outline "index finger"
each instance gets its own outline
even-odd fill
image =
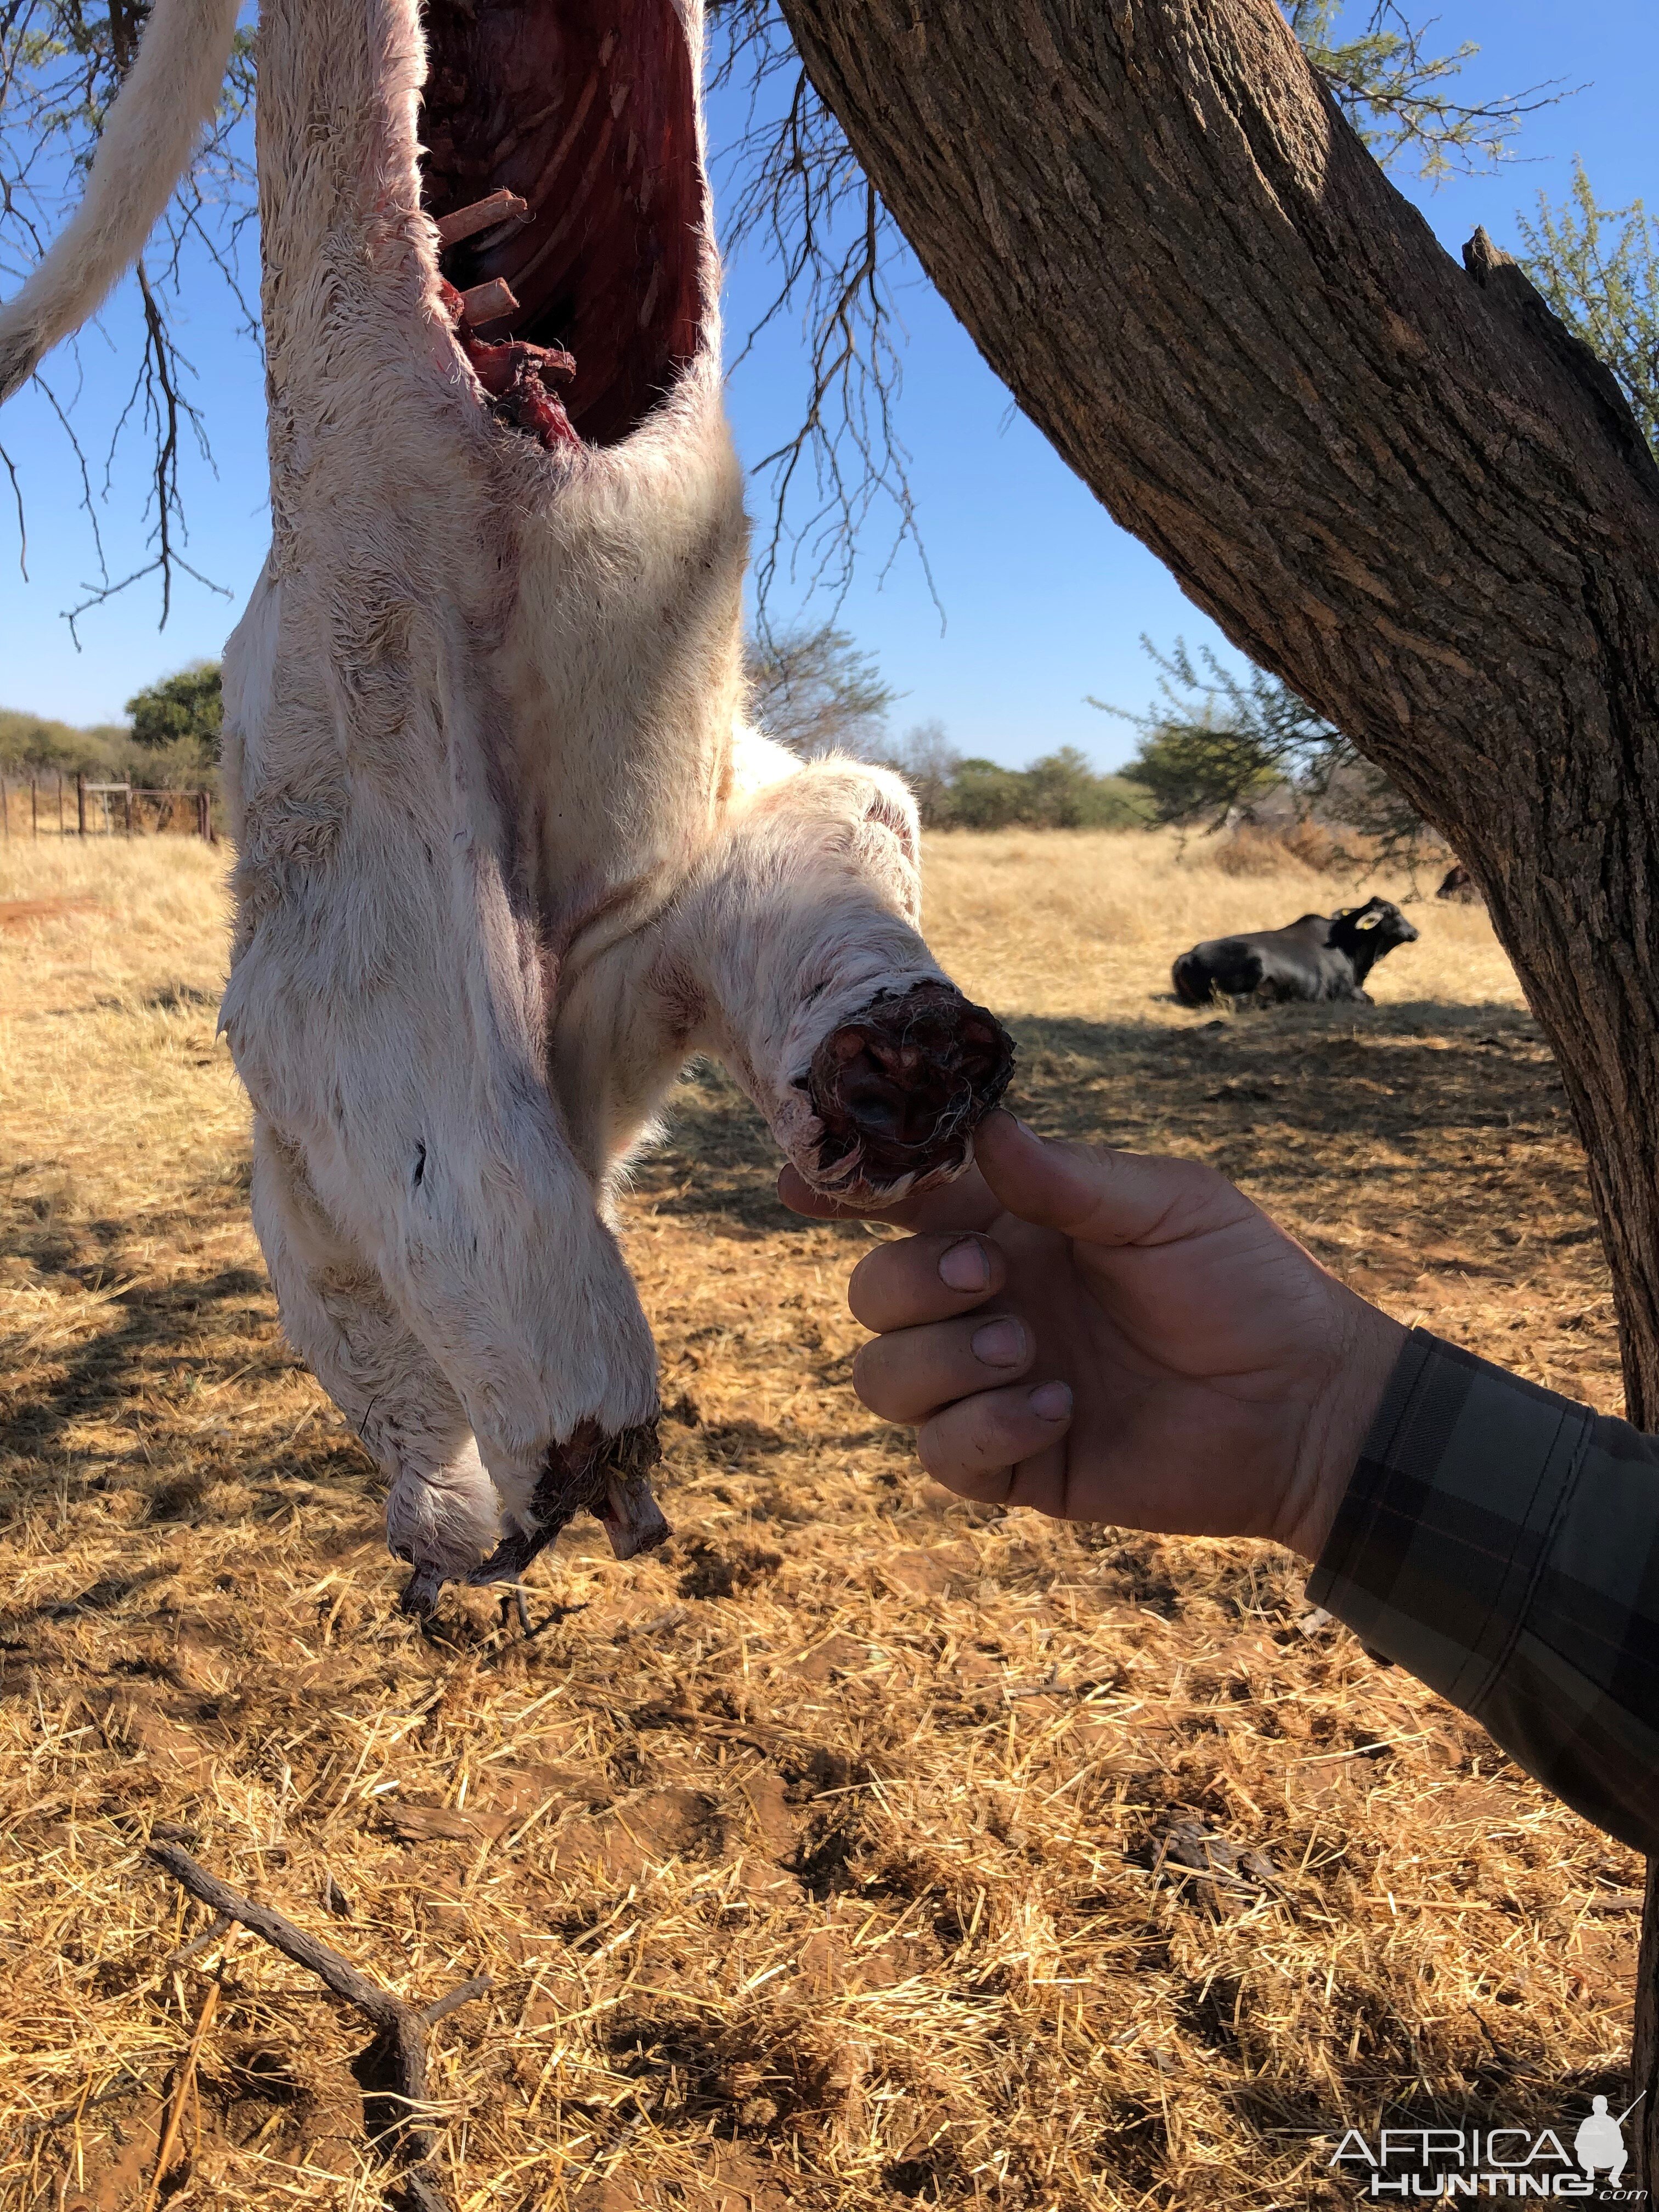
[[[855,1318],[878,1334],[945,1319],[973,1310],[997,1292],[1006,1281],[1006,1259],[997,1244],[988,1237],[944,1231],[878,1246],[860,1262],[849,1281],[848,1298]]]

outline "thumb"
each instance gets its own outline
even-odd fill
[[[1048,1139],[1005,1112],[989,1116],[975,1137],[975,1161],[992,1192],[1006,1211],[1035,1225],[1059,1231],[1084,1243],[1110,1246],[1168,1243],[1244,1218],[1255,1210],[1233,1186],[1203,1164]]]

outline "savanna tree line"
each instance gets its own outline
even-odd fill
[[[1156,700],[1142,713],[1091,702],[1139,730],[1137,750],[1116,774],[1099,774],[1079,748],[1065,745],[1017,769],[961,751],[935,719],[895,735],[889,720],[900,696],[846,632],[830,627],[757,636],[749,648],[751,701],[762,726],[802,757],[840,750],[899,771],[916,794],[925,827],[962,830],[1124,828],[1165,825],[1207,834],[1238,827],[1263,828],[1333,866],[1415,864],[1439,843],[1398,787],[1281,681],[1253,666],[1242,675],[1206,651],[1194,657],[1181,640],[1166,653],[1146,642],[1158,671]]]
[[[220,666],[216,662],[198,662],[147,686],[125,702],[129,722],[83,727],[0,708],[0,772],[20,775],[83,774],[98,780],[125,781],[151,787],[195,790],[211,783],[217,769],[222,711]]]
[[[1142,731],[1136,755],[1116,774],[1100,774],[1079,748],[1064,745],[1017,769],[960,750],[937,719],[895,732],[890,718],[902,696],[882,676],[876,659],[839,628],[828,626],[751,637],[749,648],[750,708],[762,726],[803,759],[838,750],[898,771],[915,791],[925,826],[934,829],[1133,829],[1165,824],[1206,832],[1261,820],[1281,833],[1316,818],[1338,824],[1363,841],[1358,848],[1327,840],[1331,860],[1413,859],[1425,828],[1395,788],[1281,684],[1255,669],[1243,680],[1210,655],[1195,663],[1182,644],[1158,659],[1160,701],[1141,715],[1112,709]],[[216,769],[222,714],[220,664],[204,660],[157,680],[126,702],[127,723],[83,728],[0,708],[0,771],[106,775],[153,786],[196,789]]]

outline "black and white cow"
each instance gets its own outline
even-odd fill
[[[1171,978],[1176,997],[1188,1006],[1203,1006],[1218,994],[1264,1006],[1289,1000],[1370,1001],[1364,984],[1376,962],[1397,946],[1415,940],[1419,933],[1395,903],[1375,896],[1361,907],[1340,909],[1334,915],[1306,915],[1285,927],[1202,942],[1178,957]]]

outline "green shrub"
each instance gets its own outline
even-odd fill
[[[82,774],[93,781],[130,781],[136,786],[191,789],[214,786],[223,714],[219,664],[202,661],[146,688],[127,702],[132,726],[108,725],[80,729],[52,719],[0,708],[0,771],[14,775]]]
[[[172,750],[183,739],[198,746],[206,759],[216,762],[219,756],[223,708],[220,664],[202,660],[139,691],[125,704],[131,719],[131,742],[150,752]]]
[[[1146,734],[1125,773],[1147,792],[1153,814],[1159,822],[1187,825],[1201,820],[1210,823],[1261,795],[1282,780],[1282,770],[1256,732],[1221,721],[1171,720]]]
[[[941,825],[981,830],[1020,827],[1046,829],[1127,828],[1146,822],[1150,812],[1146,798],[1120,776],[1096,774],[1079,749],[1066,747],[1020,769],[1012,769],[982,757],[968,757],[957,763],[940,815]]]

